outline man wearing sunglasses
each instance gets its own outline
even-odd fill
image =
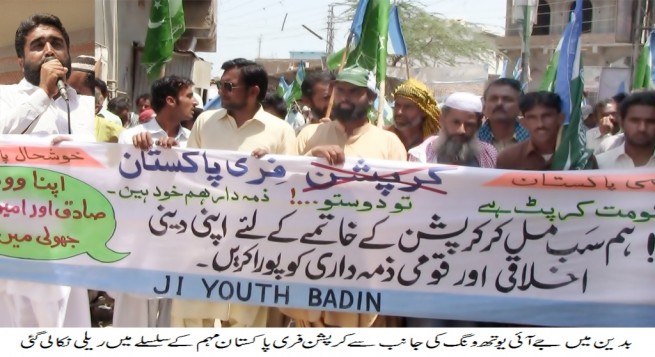
[[[266,153],[295,155],[297,151],[294,131],[289,124],[263,110],[261,103],[265,97],[268,84],[268,76],[263,66],[242,58],[226,61],[222,66],[224,72],[218,85],[223,109],[206,111],[198,117],[196,124],[189,140],[189,147],[208,149],[231,150],[252,152],[256,149]]]
[[[241,58],[225,62],[222,66],[224,72],[218,85],[223,109],[206,111],[199,116],[191,132],[187,148],[226,150],[251,153],[254,157],[260,157],[266,154],[297,155],[297,145],[294,131],[288,123],[263,110],[261,103],[265,97],[268,86],[268,76],[264,68],[257,63]],[[205,301],[173,300],[171,318],[172,327],[280,327],[281,322],[277,323],[272,321],[281,316],[277,309],[261,306],[209,302]]]

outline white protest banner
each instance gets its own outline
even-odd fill
[[[391,315],[562,326],[651,326],[655,325],[655,169],[625,171],[525,172],[350,159],[343,166],[328,166],[324,161],[307,157],[266,156],[260,160],[241,153],[183,149],[140,151],[125,145],[65,143],[55,148],[3,138],[0,144],[0,276],[10,279],[68,284],[109,291],[120,291],[178,298]]]

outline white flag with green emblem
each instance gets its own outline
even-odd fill
[[[143,54],[141,61],[146,68],[148,80],[152,81],[158,78],[164,65],[171,60],[175,42],[181,37],[185,30],[185,24],[182,0],[153,0],[151,6],[147,32]]]

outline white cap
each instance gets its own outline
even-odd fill
[[[480,97],[471,93],[465,92],[455,92],[448,96],[443,104],[444,106],[455,109],[472,112],[481,113],[482,111],[482,102]]]
[[[198,108],[203,109],[204,107],[203,101],[201,95],[197,93],[194,90],[193,95],[193,97],[196,99],[197,103],[196,108]]]

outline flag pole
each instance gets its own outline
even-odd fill
[[[409,80],[411,78],[410,74],[410,70],[409,63],[408,55],[404,56],[404,57],[406,68],[407,79]]]
[[[380,84],[379,96],[378,101],[378,110],[377,125],[379,128],[383,128],[384,124],[384,108],[386,104],[385,92],[386,90],[386,80],[383,80]]]
[[[342,56],[339,67],[338,72],[342,71],[345,64],[350,45],[352,40],[353,34],[351,31],[348,37],[346,45],[344,50],[342,54]],[[335,90],[333,85],[330,95],[330,97],[328,105],[326,112],[326,118],[330,118],[334,102],[334,92]]]

